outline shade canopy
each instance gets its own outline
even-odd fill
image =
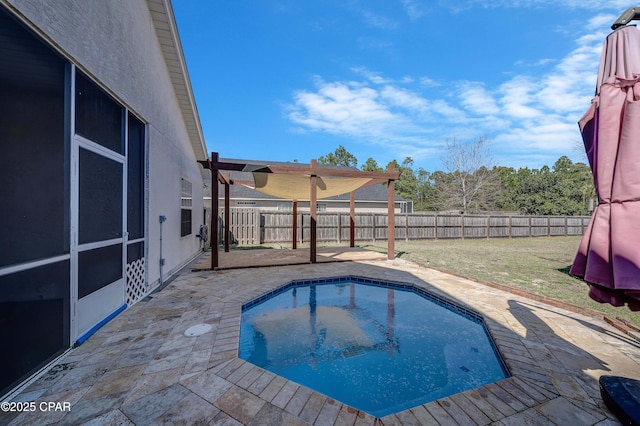
[[[254,182],[254,189],[263,193],[283,199],[303,201],[308,201],[310,198],[310,183],[308,175],[293,175],[253,172]],[[351,192],[364,186],[371,182],[372,178],[342,177],[327,177],[317,176],[316,183],[317,199],[321,199]]]
[[[570,272],[581,277],[590,285],[590,297],[596,301],[617,306],[627,305],[631,310],[640,310],[640,82],[640,31],[634,25],[618,29],[609,35],[605,41],[600,64],[596,93],[591,106],[579,122],[585,147],[594,178],[598,202]]]
[[[229,186],[233,184],[245,185],[267,194],[292,201],[293,219],[293,248],[295,248],[297,221],[296,205],[299,200],[309,200],[310,232],[310,263],[316,263],[317,235],[317,200],[350,192],[350,244],[353,248],[354,240],[355,215],[354,210],[356,189],[366,186],[381,183],[387,183],[387,207],[388,211],[387,230],[388,259],[394,259],[395,219],[394,213],[394,194],[395,182],[401,174],[395,171],[393,164],[388,165],[388,172],[369,172],[347,167],[319,166],[316,160],[311,160],[310,164],[288,163],[273,163],[256,161],[221,159],[217,153],[213,152],[210,159],[198,162],[212,173],[212,205],[213,213],[211,217],[211,269],[218,268],[218,242],[219,228],[218,220],[219,200],[218,181],[224,185],[225,199],[224,239],[225,252],[229,251],[230,233],[229,229],[230,215]],[[221,174],[223,170],[252,172],[254,179],[250,181],[231,180],[229,173]]]

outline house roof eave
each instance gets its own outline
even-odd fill
[[[187,68],[173,11],[170,0],[147,0],[148,6],[167,68],[182,115],[196,160],[206,160],[208,155],[201,124]],[[204,169],[202,173],[203,177],[208,177],[209,173]]]

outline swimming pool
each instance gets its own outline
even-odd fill
[[[509,373],[489,335],[482,317],[473,311],[413,285],[351,276],[317,280],[294,281],[243,305],[240,336],[239,357],[272,372],[374,416],[380,417],[506,378]]]

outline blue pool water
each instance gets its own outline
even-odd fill
[[[270,371],[372,415],[380,417],[506,378],[507,371],[487,333],[483,320],[478,314],[412,286],[354,277],[345,277],[332,280],[295,282],[245,305],[242,314],[239,357]]]

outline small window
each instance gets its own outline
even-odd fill
[[[192,183],[185,179],[181,179],[181,237],[182,237],[192,234]]]
[[[317,207],[317,212],[325,212],[327,210],[327,206],[326,203],[317,203],[316,209]]]

